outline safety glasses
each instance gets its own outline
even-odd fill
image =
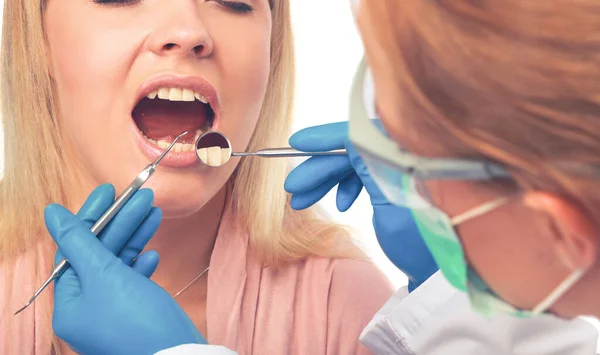
[[[359,65],[354,78],[351,94],[349,114],[349,138],[362,158],[374,179],[385,196],[394,204],[410,208],[429,207],[431,202],[423,183],[424,180],[452,179],[457,180],[485,180],[511,177],[503,167],[489,162],[465,159],[441,158],[431,158],[419,156],[403,150],[398,144],[386,135],[377,120],[369,118],[368,107],[374,111],[374,90],[372,84],[367,86],[368,72],[364,57]]]

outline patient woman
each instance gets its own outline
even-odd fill
[[[55,247],[44,226],[42,209],[53,201],[77,211],[90,192],[101,183],[111,183],[121,192],[147,163],[154,160],[172,138],[185,130],[191,132],[168,154],[147,186],[155,191],[155,204],[163,210],[163,222],[149,247],[161,253],[161,264],[152,279],[173,295],[211,344],[222,344],[243,354],[367,354],[367,350],[357,343],[360,332],[391,294],[391,287],[381,273],[361,253],[342,229],[321,219],[316,211],[299,212],[289,209],[282,187],[287,170],[286,160],[232,160],[220,169],[198,165],[190,144],[197,133],[211,128],[225,133],[237,151],[284,145],[289,135],[294,82],[292,41],[288,0],[199,1],[185,0],[110,1],[106,0],[5,0],[2,46],[2,115],[5,138],[5,168],[0,191],[0,241],[1,273],[0,354],[68,354],[73,352],[51,334],[52,293],[50,288],[28,309],[16,316],[12,315],[46,279],[52,266]]]

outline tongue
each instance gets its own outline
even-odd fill
[[[157,141],[162,140],[171,141],[178,135],[186,130],[190,133],[183,137],[183,141],[191,141],[196,134],[196,130],[205,126],[212,119],[210,107],[198,101],[188,102],[179,101],[175,102],[171,101],[156,99],[149,99],[145,98],[137,105],[132,114],[134,120],[141,131],[149,138]]]

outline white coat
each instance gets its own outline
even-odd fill
[[[534,318],[518,318],[510,316],[498,316],[488,320],[471,310],[468,299],[465,294],[454,289],[438,271],[409,295],[406,288],[401,288],[384,306],[365,329],[359,340],[377,355],[445,355],[450,354],[473,355],[592,355],[596,353],[598,335],[596,329],[589,323],[581,319],[571,320],[564,320],[548,315],[539,316]],[[155,355],[235,355],[235,352],[220,346],[187,344],[161,351]]]

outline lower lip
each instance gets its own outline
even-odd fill
[[[170,151],[161,161],[159,165],[176,168],[182,168],[194,166],[200,163],[194,150],[186,152],[176,152]],[[154,161],[166,150],[153,144],[146,139],[137,127],[134,122],[132,122],[136,137],[136,141],[143,154],[152,161]]]

